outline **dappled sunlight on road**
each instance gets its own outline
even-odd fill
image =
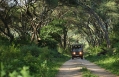
[[[70,60],[63,64],[63,65],[59,70],[59,74],[55,77],[81,77],[81,73],[79,73],[80,68],[81,70],[80,63],[81,62],[77,61],[77,59],[74,60]]]
[[[93,73],[99,76],[100,77],[119,77],[112,74],[104,69],[99,67],[95,64],[88,61],[84,59],[83,60],[81,59],[76,58],[72,60],[73,59],[71,59],[63,64],[59,70],[59,72],[57,76],[55,77],[82,77],[80,69],[83,67],[85,67],[91,71]]]
[[[114,75],[102,68],[93,63],[90,62],[86,60],[84,60],[83,63],[84,66],[88,68],[86,69],[88,69],[93,73],[99,76],[100,77],[118,77]]]

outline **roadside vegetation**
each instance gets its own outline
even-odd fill
[[[29,76],[38,77],[54,77],[58,68],[62,62],[66,61],[69,57],[65,56],[70,54],[70,48],[71,44],[79,43],[83,44],[86,49],[87,53],[86,58],[117,74],[119,75],[118,71],[119,65],[119,57],[118,59],[119,53],[119,9],[119,1],[117,0],[0,0],[0,59],[1,65],[0,72],[3,77],[15,77],[19,75],[22,76],[31,77]],[[104,50],[108,51],[108,53],[106,52],[105,51],[103,55],[101,54]]]
[[[1,76],[0,77],[19,77],[17,76],[22,77],[55,77],[56,73],[57,75],[58,69],[62,64],[65,61],[69,59],[69,56],[67,56],[61,53],[59,48],[59,50],[54,49],[50,49],[47,47],[42,47],[42,48],[35,45],[31,45],[15,46],[14,44],[10,45],[6,45],[2,42],[0,42],[1,46],[0,44],[0,60],[1,64],[0,64],[1,66],[0,71],[1,69],[0,74]]]
[[[90,51],[89,49],[89,52],[92,51],[90,52],[94,54],[89,54],[88,52],[88,56],[87,54],[86,59],[94,63],[107,70],[113,73],[114,74],[119,75],[119,56],[118,58],[119,54],[117,52],[119,51],[117,50],[111,49],[107,49],[106,48],[107,52],[106,54],[102,54],[98,55],[100,53],[98,52],[102,52],[104,51],[99,49],[101,48],[97,47],[96,48],[94,47],[95,48],[92,47]]]
[[[82,73],[82,77],[98,77],[98,76],[94,74],[89,70],[85,67],[81,67],[83,68],[80,70]]]

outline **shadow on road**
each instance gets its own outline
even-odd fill
[[[86,67],[88,69],[93,73],[99,76],[100,77],[119,77],[117,76],[116,76],[105,70],[106,69],[101,68],[95,64],[88,61],[84,59],[83,60],[81,59],[76,58],[72,60],[72,59],[69,60],[62,65],[60,69],[59,67],[59,71],[56,77],[82,77],[80,69],[82,69],[82,67]]]

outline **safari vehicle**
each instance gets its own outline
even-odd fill
[[[72,59],[79,57],[82,59],[83,59],[83,45],[81,44],[74,44],[72,45],[71,46],[71,51]]]

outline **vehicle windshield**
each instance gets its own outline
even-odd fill
[[[79,44],[78,46],[73,46],[72,49],[73,52],[78,52],[82,50],[82,48]]]
[[[81,45],[75,45],[73,46],[71,47],[73,48],[81,48]]]

